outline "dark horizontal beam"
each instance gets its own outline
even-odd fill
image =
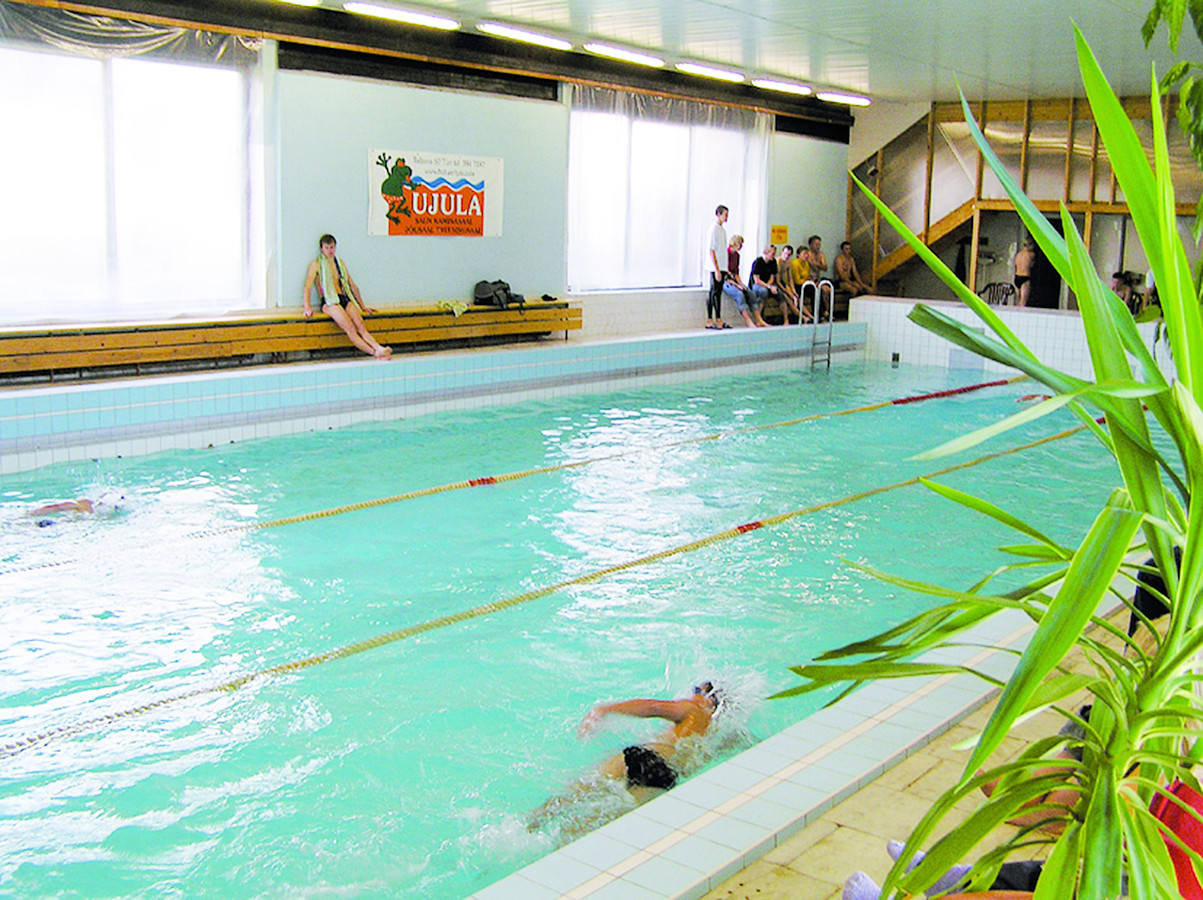
[[[855,121],[846,107],[811,98],[772,93],[744,84],[735,85],[701,79],[671,70],[646,69],[581,52],[562,52],[465,31],[443,31],[421,28],[322,7],[306,7],[264,0],[15,0],[29,4],[272,39],[325,48],[389,56],[417,62],[558,81],[576,82],[757,110],[849,129]]]

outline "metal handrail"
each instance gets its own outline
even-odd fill
[[[830,368],[834,321],[835,292],[833,283],[828,279],[823,279],[817,282],[809,281],[803,284],[799,296],[800,309],[804,307],[807,288],[813,288],[813,307],[814,311],[811,352],[811,366],[815,367],[818,357],[817,352],[820,347],[824,348],[826,368]],[[827,330],[825,339],[820,339],[820,331],[822,320],[824,288],[827,293]]]

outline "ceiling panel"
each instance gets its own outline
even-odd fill
[[[994,99],[1081,95],[1071,31],[1075,20],[1091,42],[1113,82],[1123,94],[1147,94],[1151,61],[1164,71],[1172,64],[1163,31],[1147,52],[1139,33],[1149,3],[1125,6],[1111,0],[1060,0],[1052,5],[992,0],[826,0],[507,0],[432,0],[421,5],[455,11],[469,27],[478,19],[491,18],[552,31],[578,42],[601,39],[653,51],[673,61],[687,59],[738,68],[749,76],[766,74],[816,81],[819,87],[851,89],[884,100],[954,100],[958,84],[975,98]],[[1203,55],[1196,37],[1185,35],[1182,55]]]

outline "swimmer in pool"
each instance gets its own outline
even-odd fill
[[[688,738],[706,734],[723,705],[723,691],[708,680],[694,687],[690,697],[675,700],[637,699],[595,706],[578,727],[578,736],[585,739],[597,728],[605,717],[616,714],[644,718],[659,718],[671,722],[672,726],[647,743],[625,747],[622,752],[603,761],[597,768],[597,774],[612,785],[624,788],[637,805],[675,786],[687,760],[681,744]],[[557,813],[571,806],[574,797],[597,783],[586,779],[577,783],[567,797],[554,797],[533,813],[528,824],[529,830],[535,830]]]
[[[40,527],[46,527],[55,524],[56,519],[52,517],[64,514],[97,514],[116,511],[125,497],[117,492],[106,491],[96,499],[82,498],[43,505],[29,511],[28,515],[38,519],[36,524]]]

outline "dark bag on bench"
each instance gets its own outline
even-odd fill
[[[505,310],[511,305],[517,305],[520,309],[524,306],[525,300],[524,296],[512,292],[508,283],[500,280],[490,281],[481,280],[474,287],[474,304],[479,305],[494,306]]]

